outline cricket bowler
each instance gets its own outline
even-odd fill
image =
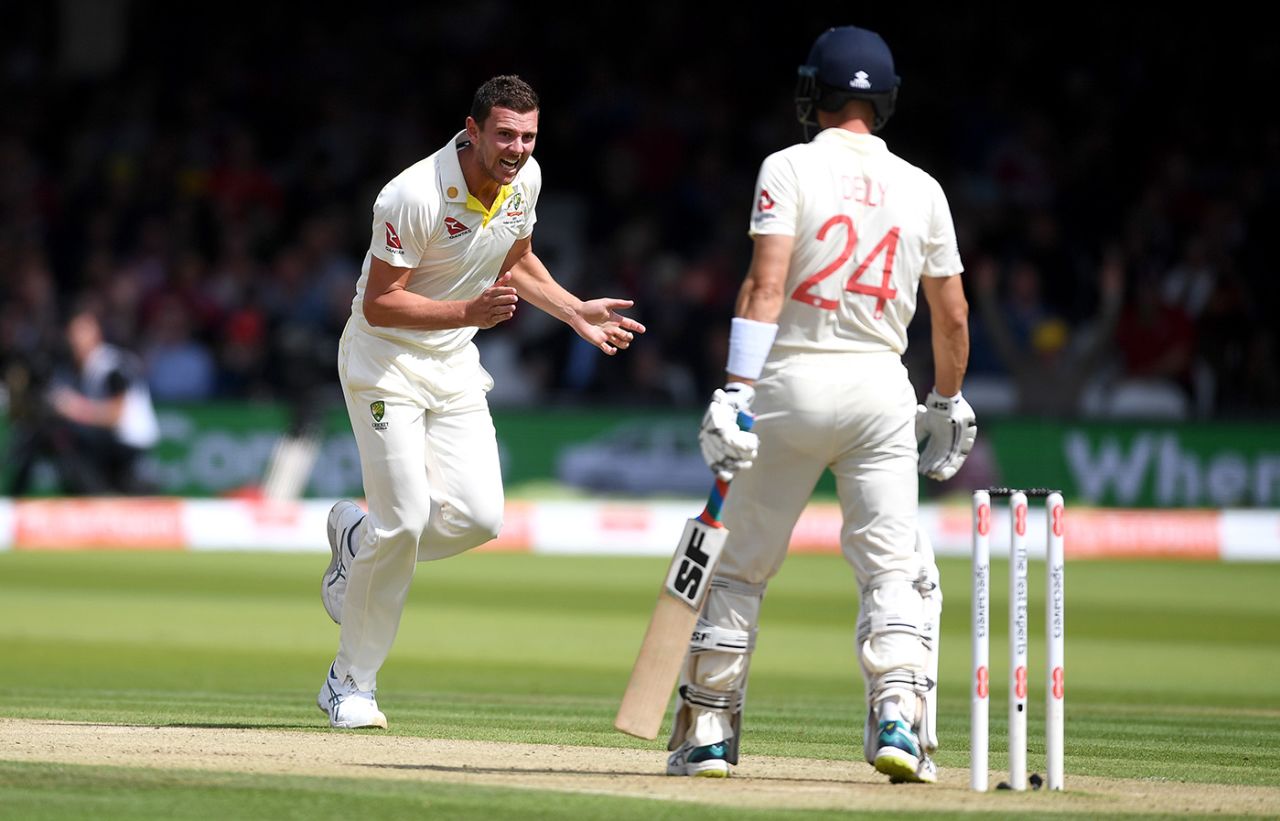
[[[433,154],[404,170],[382,189],[373,206],[371,241],[338,352],[338,371],[361,461],[368,513],[349,500],[338,501],[328,516],[331,560],[322,580],[322,601],[329,616],[341,625],[338,651],[319,693],[317,704],[335,728],[387,727],[375,698],[377,675],[392,647],[417,562],[446,558],[496,538],[502,525],[504,500],[495,431],[485,396],[493,385],[472,341],[476,333],[511,319],[521,299],[566,323],[582,338],[609,356],[628,347],[643,325],[618,313],[633,302],[609,297],[583,302],[558,284],[531,248],[542,176],[531,155],[538,135],[539,101],[532,87],[516,76],[492,77],[477,90],[464,128]]]

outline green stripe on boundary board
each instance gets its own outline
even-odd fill
[[[946,485],[921,482],[924,497],[996,485],[1062,487],[1068,503],[1123,507],[1280,507],[1280,425],[1256,423],[1057,422],[1008,418],[979,420],[980,431],[975,451],[959,477]],[[693,411],[589,409],[495,409],[494,414],[507,486],[514,496],[525,482],[543,484],[568,479],[620,493],[681,495],[679,476],[687,472],[690,485],[706,484],[699,471],[696,435],[699,414]],[[151,456],[151,471],[163,493],[187,496],[221,496],[261,480],[277,437],[288,427],[288,414],[284,405],[217,403],[202,405],[164,405],[160,409],[163,440]],[[305,493],[313,497],[361,496],[359,460],[345,411],[336,407],[324,415],[319,456]],[[629,488],[602,488],[589,465],[614,465],[620,458],[652,464],[650,479],[642,476]],[[834,495],[834,483],[828,473],[819,484],[818,495]],[[572,471],[561,464],[572,448],[583,454]],[[36,490],[46,494],[54,489],[47,475]],[[8,440],[7,422],[0,421],[0,443]]]

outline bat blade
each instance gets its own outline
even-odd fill
[[[709,523],[698,518],[688,520],[659,595],[614,723],[615,729],[648,740],[656,739],[713,574],[729,531],[716,521]]]

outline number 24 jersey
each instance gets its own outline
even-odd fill
[[[929,174],[891,153],[881,138],[832,127],[819,133],[812,142],[793,146],[768,156],[760,168],[750,226],[750,235],[787,235],[795,237],[784,293],[785,300],[773,353],[894,351],[901,355],[907,348],[907,327],[914,315],[920,277],[950,277],[962,271],[953,222],[943,189]]]

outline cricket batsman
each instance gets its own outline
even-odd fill
[[[726,386],[715,391],[699,431],[702,451],[712,469],[738,474],[722,515],[730,535],[691,644],[681,679],[667,771],[671,775],[725,777],[737,762],[749,667],[763,594],[785,557],[790,535],[824,468],[835,473],[842,512],[841,548],[860,586],[860,605],[855,648],[865,678],[867,707],[864,746],[866,760],[893,781],[935,782],[938,622],[942,598],[931,546],[917,527],[918,472],[941,482],[955,475],[977,436],[974,413],[960,393],[968,356],[967,306],[953,221],[942,188],[929,174],[892,154],[878,133],[892,115],[900,87],[891,52],[882,37],[871,31],[846,25],[819,35],[798,75],[797,113],[806,133],[817,127],[816,137],[766,157],[759,172],[749,229],[755,246],[731,326]],[[931,314],[935,384],[921,407],[902,360],[920,289]],[[735,421],[740,410],[755,414],[754,431],[740,431]]]

